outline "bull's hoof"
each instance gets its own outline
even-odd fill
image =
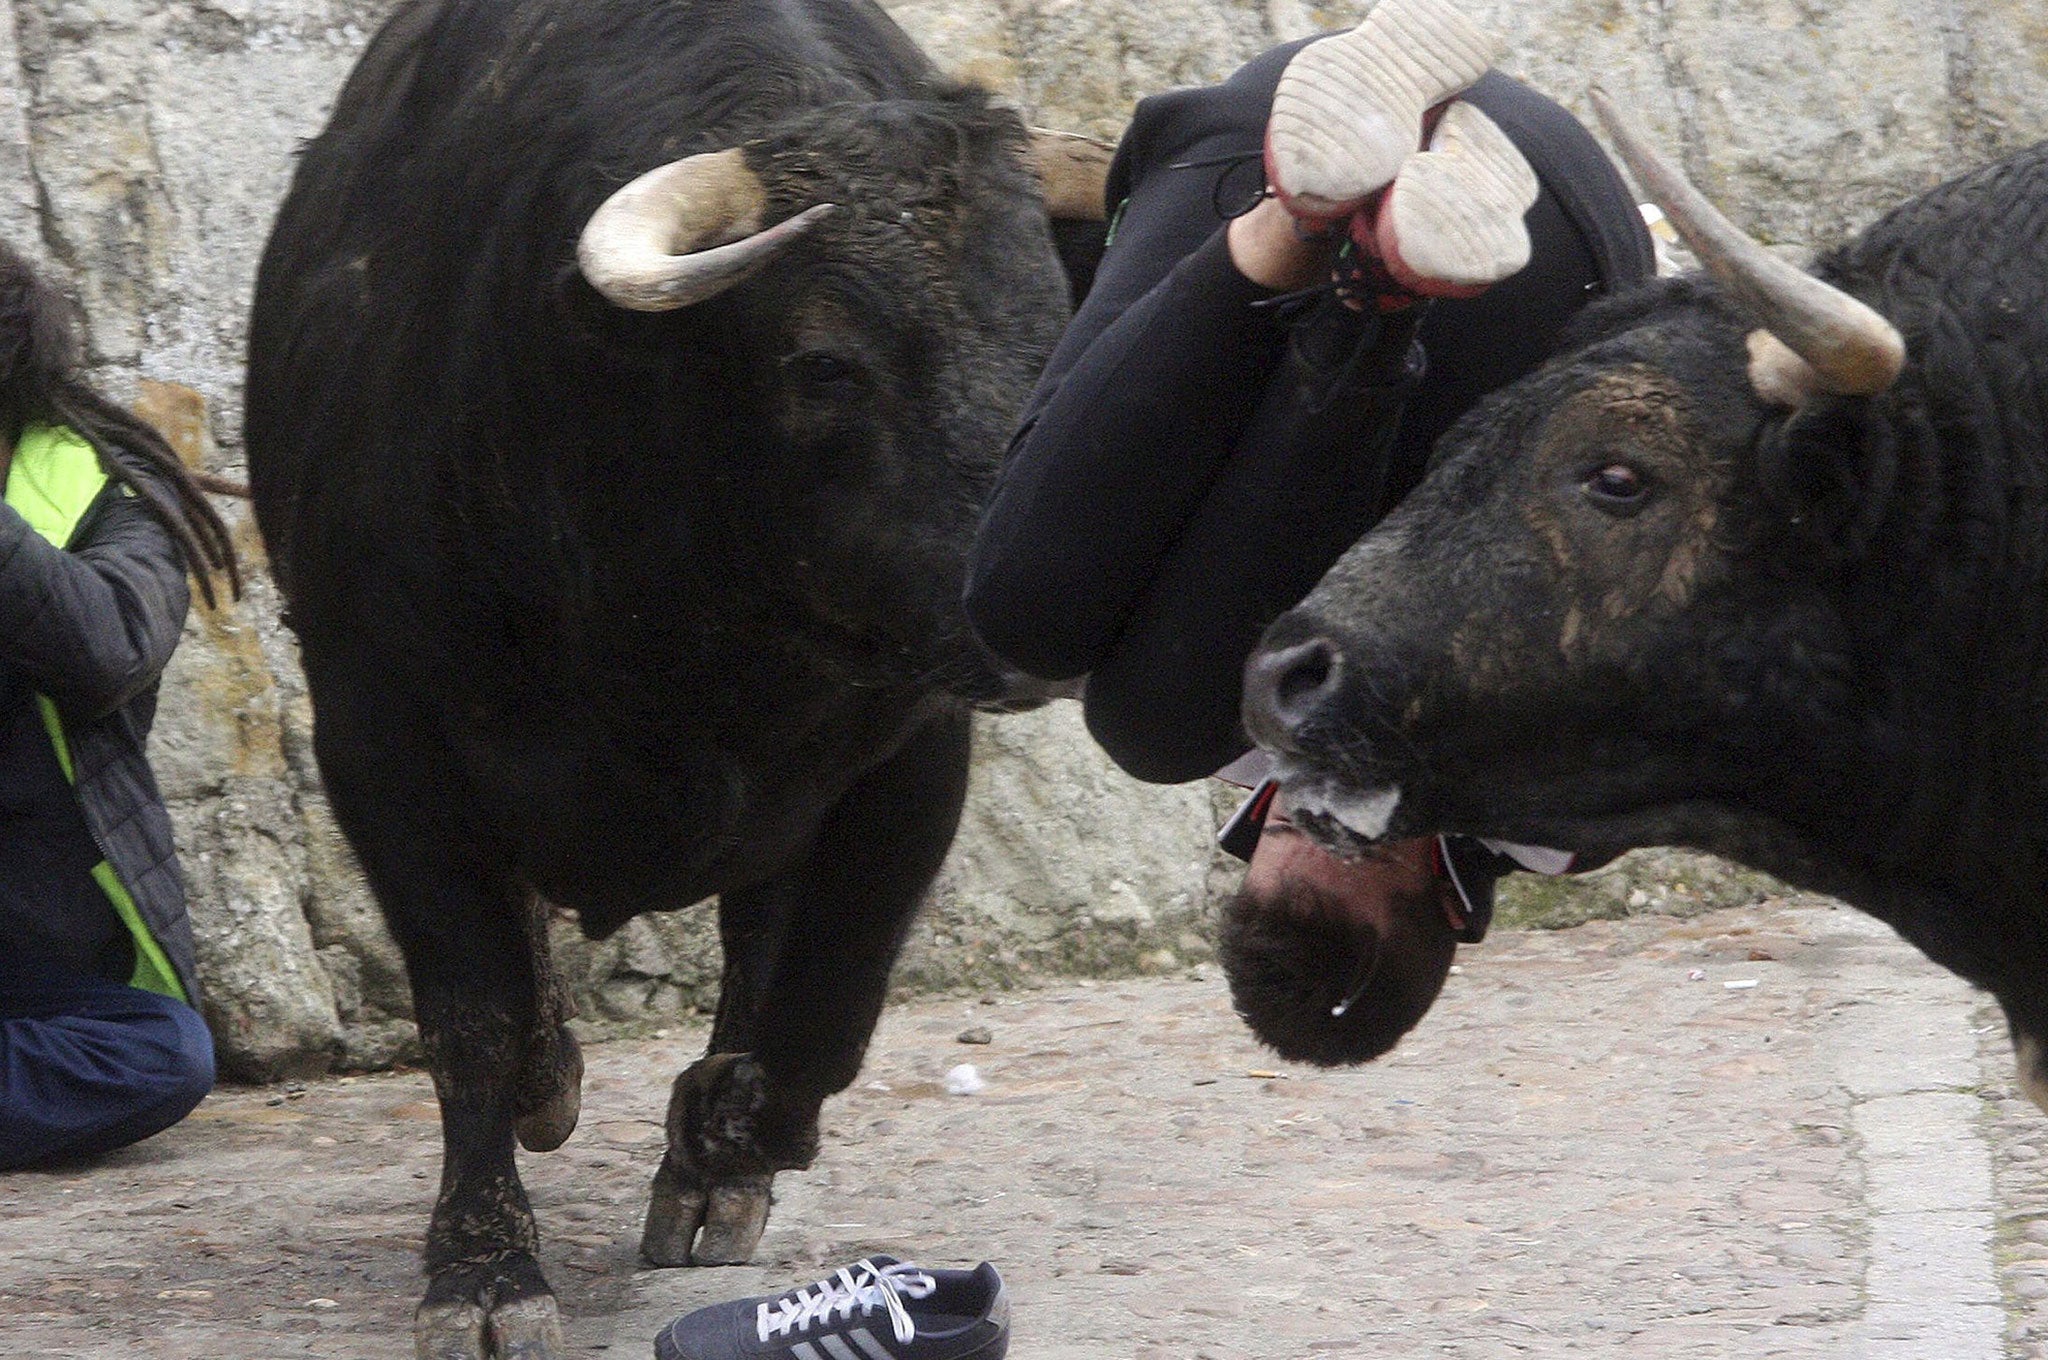
[[[707,1055],[681,1073],[674,1084],[667,1116],[668,1150],[653,1186],[641,1247],[642,1259],[654,1266],[739,1264],[750,1259],[763,1234],[772,1200],[772,1180],[776,1171],[807,1167],[817,1151],[817,1098],[776,1089],[749,1054],[728,1052]]]
[[[639,1253],[647,1264],[658,1267],[680,1267],[691,1263],[691,1245],[703,1220],[708,1197],[702,1188],[689,1185],[664,1161],[654,1181]]]
[[[534,1103],[515,1116],[514,1129],[520,1146],[531,1152],[547,1152],[559,1148],[574,1131],[580,1115],[581,1083],[584,1067],[579,1044],[565,1026],[556,1030],[553,1059],[537,1082],[543,1089],[525,1093]]]
[[[557,1305],[552,1295],[540,1294],[509,1301],[489,1308],[470,1300],[421,1304],[415,1315],[415,1340],[418,1360],[564,1360],[566,1352]]]
[[[484,1307],[467,1300],[436,1304],[421,1303],[415,1314],[414,1330],[418,1360],[484,1360],[488,1317]]]
[[[691,1263],[701,1266],[741,1264],[750,1260],[764,1233],[772,1200],[770,1176],[757,1176],[712,1186],[701,1230],[691,1252]]]
[[[654,1182],[640,1250],[645,1263],[658,1267],[734,1265],[750,1260],[764,1232],[772,1200],[772,1175],[745,1176],[707,1186],[696,1186],[665,1162]]]
[[[488,1263],[454,1263],[433,1271],[427,1295],[415,1313],[415,1337],[418,1360],[565,1360],[566,1354],[557,1304],[530,1253],[515,1251],[493,1257]]]

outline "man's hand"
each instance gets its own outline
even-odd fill
[[[1338,246],[1344,239],[1341,228],[1325,237],[1304,236],[1297,219],[1290,215],[1276,197],[1263,198],[1253,209],[1229,221],[1226,240],[1232,264],[1251,282],[1285,293],[1329,281]]]

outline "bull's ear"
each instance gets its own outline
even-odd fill
[[[1765,437],[1759,451],[1760,470],[1766,490],[1810,540],[1829,543],[1848,556],[1862,551],[1888,512],[1899,472],[1898,437],[1889,422],[1878,417],[1869,398],[1818,395],[1808,399]]]

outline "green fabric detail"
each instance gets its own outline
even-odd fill
[[[66,736],[63,729],[59,712],[53,700],[42,694],[35,694],[44,725],[51,738],[60,768],[67,784],[75,786],[76,778]]]
[[[61,549],[67,545],[78,524],[108,480],[93,449],[84,439],[66,428],[31,424],[18,442],[7,479],[5,499],[40,536]],[[90,871],[134,940],[135,964],[128,985],[181,1001],[189,1000],[175,972],[110,863],[103,860]],[[35,697],[66,783],[76,785],[75,770],[58,707],[49,697],[38,693]]]
[[[59,548],[66,547],[78,524],[108,481],[96,452],[86,440],[66,427],[28,424],[17,444],[7,478],[5,500],[47,541]]]
[[[1121,224],[1125,212],[1128,206],[1129,199],[1125,198],[1118,203],[1108,222],[1104,243],[1105,252],[1113,244]]]
[[[92,871],[92,875],[111,901],[116,912],[133,937],[136,959],[127,985],[184,1002],[189,1001],[167,957],[143,920],[132,898],[110,864],[103,860]]]
[[[131,896],[110,864],[103,860],[90,871],[133,938],[136,958],[128,985],[181,1001],[189,1000],[163,950],[149,930]],[[35,695],[46,731],[50,735],[61,771],[68,783],[76,785],[75,771],[59,712],[54,702],[45,695]]]

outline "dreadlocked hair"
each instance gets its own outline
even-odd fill
[[[230,532],[200,485],[155,427],[101,395],[83,378],[80,347],[64,301],[12,247],[0,242],[0,423],[8,440],[17,442],[31,419],[71,428],[92,446],[104,471],[142,500],[173,537],[208,607],[216,605],[212,573],[225,573],[235,598],[241,598],[242,584]]]

